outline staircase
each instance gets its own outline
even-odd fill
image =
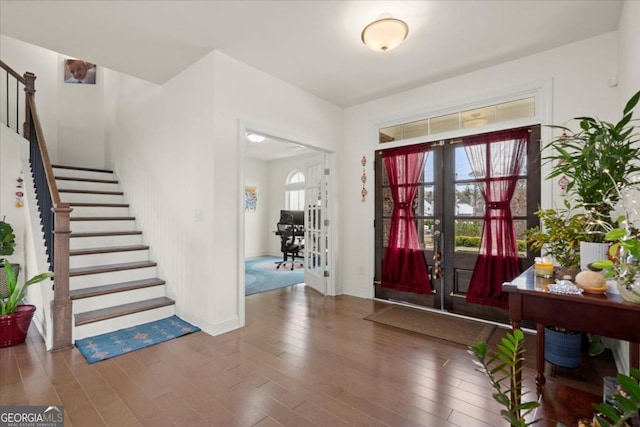
[[[135,217],[131,216],[129,207],[112,171],[67,166],[53,165],[54,174],[62,202],[69,203],[72,209],[71,218],[69,277],[70,298],[73,302],[74,340],[92,336],[175,315],[175,302],[166,296],[166,283],[157,277],[157,264],[149,259],[149,246],[143,245],[142,232],[136,228]]]

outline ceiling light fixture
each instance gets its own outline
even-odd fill
[[[262,143],[265,139],[265,137],[263,136],[252,133],[248,133],[246,136],[248,140],[254,143]]]
[[[483,126],[488,124],[488,120],[484,118],[480,118],[480,113],[475,113],[471,114],[472,119],[463,122],[463,124],[464,128],[471,128],[476,127]]]
[[[407,24],[401,20],[393,18],[384,18],[375,21],[366,26],[362,32],[361,37],[364,44],[372,50],[384,52],[392,49],[396,47],[407,37],[409,29]]]

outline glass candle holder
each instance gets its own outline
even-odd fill
[[[538,277],[548,278],[552,278],[554,274],[553,269],[553,263],[551,259],[544,257],[536,257],[534,261],[534,266],[535,272]]]

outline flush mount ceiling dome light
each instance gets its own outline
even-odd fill
[[[265,137],[263,136],[252,133],[249,133],[246,135],[248,140],[254,143],[262,143],[265,139]]]
[[[407,24],[401,20],[393,18],[384,18],[375,21],[366,26],[362,32],[361,38],[364,44],[372,50],[384,52],[392,49],[396,47],[407,37],[409,29]]]

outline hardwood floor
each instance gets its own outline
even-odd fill
[[[201,332],[91,365],[76,349],[53,353],[47,352],[39,335],[32,329],[26,344],[0,350],[0,405],[64,405],[66,426],[281,426],[502,426],[507,424],[499,417],[500,406],[491,398],[491,389],[485,376],[477,372],[464,346],[374,323],[362,319],[385,303],[346,296],[324,297],[300,285],[246,297],[247,324],[245,328],[214,337]],[[533,355],[526,361],[524,374],[526,387],[533,391]],[[528,338],[527,353],[532,355],[534,339]],[[505,331],[498,329],[491,341],[498,340]]]

